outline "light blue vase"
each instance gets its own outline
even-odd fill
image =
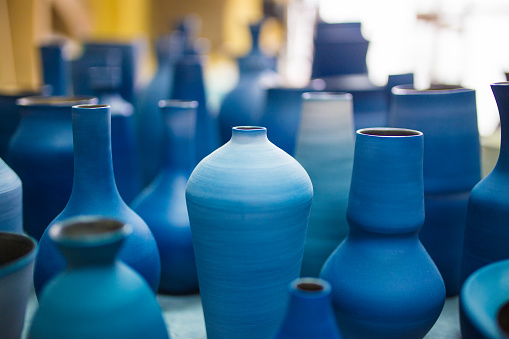
[[[0,158],[0,231],[18,233],[23,233],[22,197],[22,185],[21,181],[15,172]]]
[[[199,283],[208,338],[270,338],[275,334],[284,316],[287,301],[286,294],[288,284],[299,276],[312,197],[312,185],[309,177],[301,165],[267,139],[267,130],[262,127],[234,127],[230,141],[200,162],[192,173],[187,186],[186,197],[198,273]]]
[[[346,338],[423,338],[439,317],[445,301],[445,286],[439,271],[418,239],[418,232],[424,222],[423,162],[423,134],[417,131],[404,129],[379,128],[357,130],[354,161],[347,213],[350,231],[346,239],[342,242],[325,263],[320,276],[332,285],[332,303],[341,332]]]
[[[148,338],[160,339],[169,338],[161,310],[151,289],[142,277],[115,257],[131,231],[130,226],[115,220],[81,216],[51,226],[49,231],[51,239],[65,257],[67,262],[67,269],[52,279],[45,289],[39,300],[39,306],[33,318],[28,337],[32,339],[131,338]]]

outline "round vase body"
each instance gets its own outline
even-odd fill
[[[91,338],[169,338],[160,308],[151,289],[143,278],[122,262],[115,260],[115,256],[127,235],[127,226],[118,221],[87,217],[79,217],[50,227],[51,239],[57,243],[68,264],[68,268],[53,279],[39,299],[39,307],[34,316],[28,338],[38,339]]]
[[[72,190],[73,174],[73,144],[71,114],[71,106],[79,104],[89,104],[96,103],[97,99],[90,97],[27,97],[19,100],[21,115],[21,121],[9,145],[7,162],[20,178],[23,184],[23,215],[24,231],[39,240],[48,225],[64,208]]]
[[[117,190],[113,173],[111,153],[110,124],[110,118],[109,105],[80,105],[73,108],[72,117],[74,144],[74,178],[71,197],[62,212],[53,220],[52,224],[80,215],[97,215],[111,218],[130,225],[133,231],[126,239],[125,244],[119,253],[119,259],[128,265],[142,276],[153,290],[157,293],[160,277],[160,260],[156,242],[145,222],[131,209],[124,203]],[[49,237],[48,227],[41,238],[34,271],[34,285],[36,293],[39,297],[45,286],[51,279],[65,268],[65,260]]]
[[[412,85],[404,85],[393,88],[390,113],[390,126],[415,129],[423,132],[425,140],[423,168],[426,218],[420,233],[420,239],[439,269],[444,279],[448,297],[458,294],[461,286],[460,279],[461,258],[469,192],[481,177],[480,150],[475,95],[475,90],[460,88],[451,89],[415,90]]]
[[[331,288],[329,283],[322,279],[314,278],[300,278],[293,281],[290,285],[290,299],[287,312],[280,329],[274,339],[305,339],[310,338],[333,339],[338,339],[342,338],[338,329],[331,305],[330,296]]]
[[[469,199],[462,261],[461,276],[462,281],[479,268],[492,262],[509,259],[509,248],[507,244],[509,240],[509,228],[506,221],[509,217],[509,202],[506,196],[506,191],[509,186],[509,89],[509,83],[496,83],[491,85],[499,110],[501,125],[501,142],[499,158],[494,169],[472,189]]]
[[[24,323],[25,313],[27,304],[31,290],[32,282],[33,263],[37,249],[37,242],[32,238],[25,235],[6,232],[0,232],[0,319],[1,337],[7,339],[20,339]]]
[[[325,261],[348,233],[348,224],[346,218],[346,213],[352,169],[353,164],[354,142],[352,107],[352,95],[344,93],[338,94],[316,92],[303,94],[303,104],[300,127],[298,132],[295,155],[295,159],[304,167],[313,183],[314,194],[307,234],[302,267],[301,276],[318,276]]]
[[[353,169],[347,213],[350,230],[348,235],[328,259],[321,272],[321,277],[329,281],[332,287],[332,303],[341,332],[345,337],[364,338],[422,338],[431,329],[441,312],[445,299],[445,287],[440,273],[419,240],[418,232],[424,221],[423,185],[422,172],[423,134],[414,130],[380,128],[357,131]]]
[[[230,141],[207,157],[197,165],[188,182],[186,196],[203,307],[208,338],[267,338],[273,336],[283,318],[287,301],[285,292],[289,283],[299,276],[302,259],[305,237],[312,197],[312,184],[305,170],[291,157],[268,141],[265,127],[235,127]]]
[[[21,181],[14,171],[1,159],[0,160],[0,231],[8,232],[23,233],[22,197],[22,185]]]
[[[165,138],[166,150],[161,170],[151,184],[141,192],[131,205],[132,209],[146,222],[154,236],[158,245],[161,262],[161,279],[158,292],[173,294],[180,294],[198,292],[198,281],[190,227],[185,198],[185,193],[187,182],[195,164],[194,137],[195,131],[197,102],[184,102],[168,100],[160,103],[161,111],[165,125]]]

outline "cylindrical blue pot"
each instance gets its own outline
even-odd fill
[[[19,99],[18,103],[21,114],[21,121],[9,145],[7,162],[20,178],[23,184],[23,214],[24,232],[39,240],[48,225],[64,208],[71,194],[73,178],[73,142],[71,116],[71,106],[79,104],[92,104],[97,103],[97,99],[92,97],[28,97]]]
[[[55,39],[42,44],[39,48],[40,52],[43,79],[44,85],[51,85],[51,96],[65,96],[70,95],[70,63],[68,58],[65,54],[65,49],[67,40],[58,38],[60,39]]]
[[[286,292],[288,284],[299,276],[312,197],[312,184],[305,170],[294,159],[267,140],[267,130],[262,127],[235,127],[230,141],[200,162],[193,172],[187,185],[186,198],[196,259],[200,289],[208,338],[268,338],[274,335],[283,318],[287,303]]]
[[[473,272],[483,266],[493,262],[509,258],[509,228],[507,224],[509,217],[509,203],[506,192],[509,184],[509,81],[491,85],[499,110],[501,125],[501,143],[498,161],[494,169],[472,189],[468,203],[468,208],[463,253],[461,274],[462,282]]]
[[[159,103],[165,126],[165,150],[162,167],[155,179],[148,187],[144,189],[131,205],[133,209],[147,224],[155,237],[159,250],[161,262],[161,279],[159,289],[161,293],[178,294],[198,292],[198,281],[189,220],[186,207],[185,192],[188,180],[195,166],[195,131],[197,102],[184,102],[172,100],[166,100]]]
[[[22,185],[21,181],[15,172],[0,158],[0,231],[19,233],[23,233],[22,197]]]
[[[337,326],[333,312],[330,298],[331,288],[330,284],[325,280],[317,278],[298,278],[291,283],[289,287],[290,293],[290,299],[287,312],[278,333],[274,339],[306,339],[310,338],[333,339],[338,339],[342,337]]]
[[[66,259],[67,269],[52,280],[39,299],[39,307],[34,316],[28,337],[33,339],[96,338],[169,338],[160,308],[152,291],[144,279],[128,266],[115,258],[125,240],[129,238],[130,226],[118,221],[96,217],[87,217],[81,216],[50,226],[50,236]]]
[[[420,234],[420,239],[439,269],[444,279],[448,296],[459,294],[461,285],[460,278],[461,261],[469,192],[481,177],[480,151],[475,94],[474,90],[462,88],[450,88],[427,90],[415,90],[411,84],[393,87],[390,113],[389,126],[416,129],[422,131],[425,139],[423,172],[424,176],[425,207],[426,219]]]
[[[317,92],[303,94],[303,103],[301,121],[296,143],[295,158],[304,167],[313,183],[314,195],[306,239],[301,276],[318,276],[325,261],[333,251],[346,236],[348,232],[348,224],[346,218],[346,213],[352,169],[353,164],[354,146],[353,116],[352,107],[352,95],[345,93],[330,93]]]
[[[98,215],[115,219],[128,224],[132,227],[132,232],[127,238],[124,246],[119,254],[119,259],[131,267],[141,275],[155,292],[157,292],[160,278],[160,262],[158,249],[154,238],[146,224],[139,216],[124,203],[117,190],[113,173],[111,150],[110,121],[110,107],[106,105],[80,105],[72,107],[72,130],[74,141],[74,177],[71,195],[67,204],[61,213],[53,220],[52,224],[80,215]],[[51,279],[65,268],[65,261],[49,237],[49,227],[41,237],[34,270],[34,286],[39,297],[44,287]]]
[[[25,312],[30,293],[32,282],[33,263],[37,249],[37,242],[32,238],[26,235],[4,232],[0,232],[0,329],[1,337],[7,339],[19,339],[21,335],[24,324]]]
[[[445,299],[445,286],[439,271],[419,240],[418,233],[424,221],[424,202],[422,169],[423,149],[423,133],[405,129],[377,128],[357,131],[353,169],[347,213],[350,230],[348,237],[343,241],[329,258],[322,269],[321,277],[329,281],[332,287],[332,301],[337,320],[342,333],[345,337],[362,338],[422,338],[431,329],[441,312]]]

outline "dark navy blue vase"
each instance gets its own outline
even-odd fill
[[[158,249],[154,237],[144,221],[124,203],[117,190],[113,173],[111,150],[110,121],[110,107],[106,105],[79,105],[72,108],[72,130],[74,141],[74,178],[72,186],[72,193],[66,206],[51,224],[63,221],[69,218],[82,215],[97,215],[112,218],[128,224],[132,227],[132,232],[127,238],[124,246],[119,254],[119,259],[139,273],[147,282],[154,292],[157,292],[160,278],[160,262]],[[44,286],[56,275],[65,268],[65,261],[50,238],[48,227],[41,238],[36,260],[34,274],[34,286],[39,297]]]
[[[306,339],[310,338],[333,339],[338,339],[342,338],[335,319],[330,298],[331,288],[330,284],[325,280],[317,278],[298,278],[289,285],[290,299],[287,312],[278,333],[273,339]]]
[[[115,220],[102,218],[81,216],[50,226],[49,235],[67,262],[67,269],[54,278],[45,288],[39,299],[39,306],[33,318],[28,337],[33,339],[96,338],[144,338],[165,339],[169,337],[160,307],[150,287],[140,275],[116,258],[117,254],[128,240],[130,236],[131,226]]]
[[[419,240],[418,233],[424,222],[424,202],[422,165],[423,153],[423,133],[405,129],[378,128],[357,130],[353,170],[347,213],[350,231],[346,239],[342,242],[325,263],[320,276],[332,285],[332,303],[342,335],[349,338],[422,338],[431,329],[441,313],[445,300],[445,286],[439,271]]]
[[[462,261],[461,276],[462,282],[474,271],[490,263],[509,258],[509,229],[507,222],[509,215],[509,203],[506,192],[509,185],[509,88],[509,82],[500,82],[491,85],[499,111],[501,126],[501,143],[499,157],[496,165],[492,172],[483,179],[472,189],[469,199]]]
[[[207,334],[207,338],[269,338],[275,335],[286,309],[288,284],[299,276],[313,191],[309,177],[300,164],[268,140],[265,127],[235,127],[230,141],[201,161],[194,170],[187,184],[186,199],[190,222]]]
[[[71,194],[73,178],[73,145],[71,111],[72,105],[97,103],[97,99],[92,97],[26,97],[18,100],[21,114],[21,121],[9,144],[7,162],[20,178],[23,184],[23,223],[25,232],[38,240],[48,225],[64,208]]]
[[[54,39],[43,44],[39,47],[41,58],[41,62],[43,79],[44,85],[51,85],[51,96],[63,96],[70,95],[71,90],[70,85],[71,80],[70,67],[70,62],[65,50],[67,42],[65,39]]]
[[[416,129],[424,133],[425,142],[423,167],[425,202],[425,223],[419,235],[420,239],[442,274],[445,283],[448,297],[458,294],[461,288],[460,273],[469,192],[481,178],[480,149],[475,94],[474,90],[464,88],[423,90],[417,90],[411,85],[403,85],[393,88],[390,113],[390,126]]]
[[[185,192],[188,179],[195,166],[194,136],[195,132],[197,102],[184,102],[172,100],[161,101],[159,105],[165,126],[165,149],[162,168],[152,183],[140,193],[130,206],[143,218],[151,230],[158,245],[161,261],[161,279],[159,291],[163,293],[176,294],[198,292],[198,281],[190,228],[185,199]]]

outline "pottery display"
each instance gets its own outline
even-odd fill
[[[431,329],[441,313],[445,299],[445,287],[440,273],[418,238],[418,233],[424,222],[423,161],[423,133],[414,130],[389,128],[358,129],[356,136],[354,160],[347,214],[350,230],[347,237],[327,260],[319,276],[330,282],[332,303],[341,332],[345,337],[366,338],[422,338]]]
[[[161,278],[159,289],[160,293],[179,294],[198,292],[198,281],[189,221],[186,205],[185,194],[187,182],[195,166],[195,147],[194,143],[197,102],[190,102],[167,100],[159,103],[163,118],[165,131],[164,135],[165,147],[162,167],[155,179],[148,187],[144,189],[131,205],[133,209],[147,224],[154,236],[158,245],[161,262]]]
[[[74,177],[71,195],[67,204],[61,213],[50,224],[58,223],[72,217],[83,215],[97,215],[115,219],[131,226],[132,232],[126,239],[125,244],[119,253],[119,259],[136,271],[144,278],[153,291],[157,292],[160,279],[160,260],[156,241],[146,224],[135,212],[130,209],[120,196],[116,187],[113,171],[111,151],[110,118],[110,107],[106,105],[80,105],[72,107],[72,131],[74,142]],[[56,275],[65,268],[65,261],[49,237],[49,227],[41,237],[34,270],[34,285],[36,293],[40,296],[44,286]]]
[[[330,298],[331,288],[330,284],[325,280],[317,278],[298,278],[291,283],[289,287],[290,293],[290,299],[287,312],[278,333],[274,338],[277,339],[306,339],[310,338],[333,339],[338,339],[342,338],[334,317]]]
[[[18,233],[23,233],[22,197],[22,185],[21,181],[15,172],[0,158],[0,231]]]
[[[44,290],[39,299],[39,306],[33,318],[28,337],[33,339],[96,338],[169,338],[161,310],[151,289],[145,280],[132,269],[121,261],[115,259],[124,242],[129,242],[131,227],[116,220],[82,216],[52,225],[49,229],[49,236],[65,257],[67,264],[67,269],[54,277]]]
[[[64,209],[71,193],[73,179],[73,142],[71,116],[71,106],[81,104],[92,104],[97,103],[97,99],[93,97],[26,97],[18,100],[21,117],[18,127],[10,142],[6,162],[17,173],[23,184],[23,216],[24,232],[39,240],[47,225]]]
[[[21,335],[24,323],[26,306],[30,295],[33,267],[33,263],[37,249],[37,242],[31,237],[25,235],[6,232],[0,232],[0,334],[3,339],[19,339]]]
[[[509,82],[500,82],[491,85],[499,111],[501,126],[501,143],[498,161],[494,169],[472,189],[468,202],[468,207],[462,260],[461,277],[462,282],[474,271],[490,263],[509,258],[509,248],[507,244],[509,240],[509,228],[506,221],[509,217],[509,201],[506,196],[506,189],[508,184],[509,166]]]
[[[71,78],[70,69],[70,63],[66,54],[65,55],[65,50],[67,42],[65,39],[53,39],[40,45],[39,48],[41,59],[41,63],[43,84],[51,86],[51,96],[66,96],[71,94],[70,82]]]
[[[480,148],[477,118],[475,91],[471,89],[446,87],[442,89],[416,90],[411,84],[393,87],[389,120],[389,126],[416,129],[424,133],[424,158],[423,167],[425,202],[425,223],[419,234],[420,239],[442,274],[445,283],[448,297],[458,294],[461,286],[460,273],[469,192],[481,178]]]
[[[308,175],[299,163],[268,140],[266,127],[233,127],[231,140],[204,159],[196,166],[187,184],[186,197],[198,274],[200,291],[208,338],[268,338],[275,335],[286,309],[288,284],[299,276],[309,215],[313,193],[311,182]]]
[[[330,93],[317,92],[313,93],[304,93],[302,97],[303,101],[300,125],[295,150],[295,158],[306,170],[313,184],[314,194],[306,239],[301,276],[318,276],[325,261],[333,251],[346,236],[348,232],[348,224],[346,218],[346,211],[353,163],[354,141],[352,102],[352,95],[345,93]]]

